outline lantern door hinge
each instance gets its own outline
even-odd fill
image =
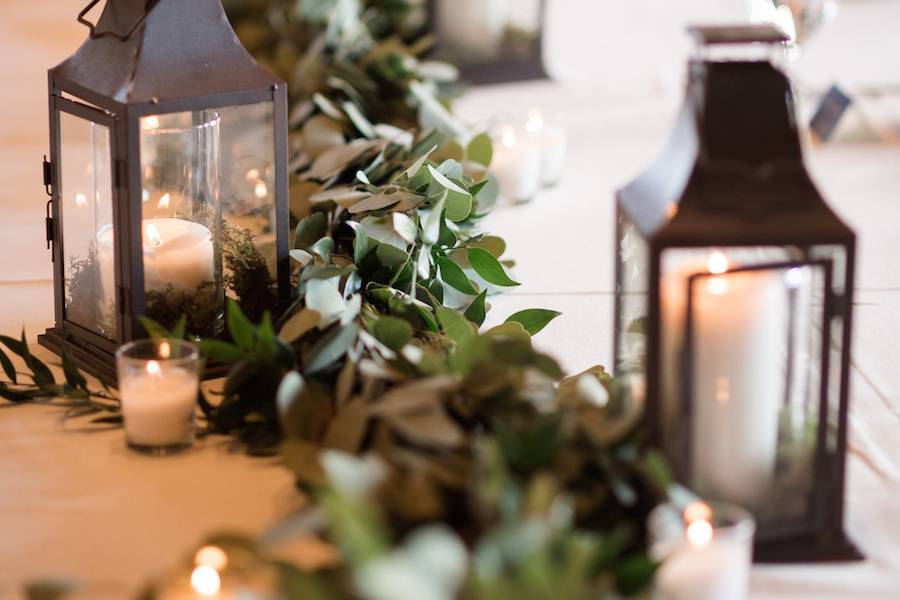
[[[52,196],[52,184],[53,180],[52,171],[52,164],[47,160],[47,156],[44,154],[42,163],[43,177],[43,184],[45,188],[45,191],[48,196]]]
[[[125,162],[121,160],[116,160],[114,164],[115,166],[115,181],[114,183],[116,188],[123,189],[126,184],[127,175]]]
[[[52,250],[52,244],[55,239],[55,219],[51,216],[52,204],[52,199],[47,201],[46,206],[45,225],[46,241],[48,250]],[[52,254],[50,259],[53,260]]]
[[[117,294],[118,298],[119,314],[124,315],[130,314],[129,297],[128,290],[123,286],[117,286]]]

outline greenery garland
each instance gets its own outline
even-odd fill
[[[304,98],[292,107],[294,181],[291,190],[294,305],[275,321],[267,311],[257,326],[232,302],[227,303],[228,340],[201,339],[204,357],[231,366],[219,398],[200,397],[209,432],[237,436],[252,454],[280,454],[301,488],[318,501],[302,517],[303,530],[338,547],[341,559],[308,571],[273,559],[267,546],[227,535],[210,540],[231,553],[231,574],[270,570],[269,584],[290,598],[395,598],[414,589],[418,598],[592,598],[608,593],[632,594],[646,586],[656,566],[644,554],[643,521],[648,511],[672,489],[666,461],[646,445],[640,423],[641,406],[599,366],[564,380],[557,362],[532,348],[531,338],[559,314],[542,308],[512,314],[502,325],[479,332],[489,309],[489,295],[516,285],[502,239],[479,231],[478,224],[496,201],[497,184],[489,172],[492,150],[487,134],[471,135],[448,111],[445,94],[455,69],[420,58],[429,43],[411,36],[409,4],[400,0],[258,0],[225,3],[239,36],[254,54],[290,82],[293,98]],[[59,396],[82,400],[106,422],[119,419],[112,397],[89,392],[83,378],[64,356],[65,385],[58,386],[44,365],[29,355],[23,341],[0,339],[32,369],[33,385],[21,386],[6,354],[0,354],[9,382],[0,384],[0,395],[14,402]],[[183,336],[184,320],[172,332],[146,320],[151,335]],[[185,581],[182,574],[148,590],[149,598]]]

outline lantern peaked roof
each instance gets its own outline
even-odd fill
[[[59,87],[81,88],[123,104],[153,103],[260,88],[282,83],[279,79],[258,65],[240,42],[227,19],[220,0],[108,0],[90,36],[74,54],[52,69],[51,73]]]
[[[647,170],[617,192],[620,205],[645,237],[673,244],[702,244],[713,235],[749,244],[802,237],[812,240],[852,238],[852,232],[827,205],[805,169],[791,86],[787,77],[767,60],[722,61],[695,59],[690,64],[686,98],[666,147]],[[782,39],[767,28],[700,28],[691,32],[707,44],[733,44],[746,41],[769,43]]]

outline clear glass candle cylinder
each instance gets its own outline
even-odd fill
[[[660,505],[650,513],[647,523],[651,558],[662,562],[655,575],[655,598],[659,600],[744,600],[747,596],[752,558],[755,523],[749,512],[735,505],[722,503],[707,504],[697,501],[689,504],[683,509],[672,503]]]
[[[199,389],[199,351],[193,343],[175,339],[144,339],[131,342],[121,347],[116,353],[119,390],[127,444],[133,449],[150,454],[166,454],[189,448],[194,442],[195,431],[194,422],[196,401]]]
[[[148,116],[141,119],[142,221],[143,265],[146,315],[168,327],[173,327],[182,314],[188,315],[188,331],[201,336],[213,336],[223,329],[224,300],[222,250],[222,209],[220,199],[220,115],[215,111],[201,110]]]

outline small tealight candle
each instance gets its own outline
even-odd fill
[[[747,597],[752,556],[752,543],[755,527],[753,519],[748,512],[736,506],[720,503],[708,504],[694,501],[681,511],[672,504],[664,504],[653,510],[648,519],[648,528],[651,538],[651,554],[654,559],[663,561],[655,576],[655,597],[659,600],[742,600]]]
[[[165,454],[188,448],[193,444],[195,407],[199,385],[199,354],[196,346],[183,340],[164,339],[160,340],[138,340],[123,346],[116,352],[119,388],[126,439],[130,448],[151,454]]]
[[[494,155],[491,164],[491,170],[497,178],[501,197],[512,203],[519,203],[531,200],[539,192],[541,177],[541,155],[540,150],[535,144],[528,140],[520,137],[512,126],[507,126],[502,129],[499,138],[499,143],[495,144]]]
[[[541,180],[543,185],[547,187],[557,184],[561,178],[565,165],[566,149],[567,145],[565,131],[560,127],[547,123],[540,111],[533,109],[529,113],[525,126],[529,139],[539,147],[541,155]]]

